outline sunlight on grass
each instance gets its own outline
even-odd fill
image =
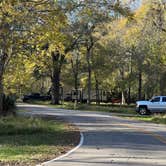
[[[160,124],[166,124],[166,115],[158,114],[153,115],[144,117],[138,117],[138,120],[144,120],[142,121],[152,122]]]
[[[118,115],[121,117],[129,119],[138,120],[146,122],[150,122],[160,124],[166,124],[166,114],[157,114],[147,115],[143,116],[138,114],[134,115],[129,115],[125,114],[127,115]]]
[[[24,165],[26,165],[26,163],[30,163],[30,165],[35,165],[35,164],[46,160],[51,159],[59,155],[65,151],[69,149],[75,144],[77,143],[79,135],[74,128],[69,125],[62,122],[48,121],[37,118],[8,117],[0,119],[0,149],[1,147],[0,153],[0,165],[4,165],[2,163],[12,163],[9,165],[14,165],[15,162],[25,162]]]
[[[91,111],[108,112],[113,113],[117,113],[132,114],[136,114],[135,110],[135,106],[134,105],[128,106],[129,105],[125,105],[113,104],[115,105],[109,104],[105,104],[101,103],[101,105],[97,105],[94,103],[90,104],[92,105],[78,103],[75,107],[75,104],[72,102],[64,102],[60,105],[52,105],[51,106],[50,101],[44,101],[46,102],[40,101],[31,101],[28,103],[33,104],[46,105],[54,108],[58,108],[67,109],[76,110]]]

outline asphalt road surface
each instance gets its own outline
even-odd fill
[[[20,108],[26,110],[29,114],[36,115],[48,115],[63,118],[77,125],[84,136],[84,141],[82,146],[78,149],[69,155],[59,160],[50,162],[44,165],[47,166],[166,166],[166,126],[156,124],[140,122],[117,117],[114,115],[108,113],[77,111],[50,108],[46,106],[26,105],[19,105]]]

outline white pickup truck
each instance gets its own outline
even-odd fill
[[[165,112],[166,114],[166,96],[156,96],[151,99],[152,100],[146,101],[137,101],[136,104],[137,104],[136,106],[136,110],[139,114],[144,115],[152,113],[163,112]]]

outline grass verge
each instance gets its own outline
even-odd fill
[[[92,111],[106,112],[115,113],[133,114],[136,114],[135,110],[135,106],[134,105],[128,106],[129,105],[110,104],[105,104],[97,105],[94,103],[90,104],[92,105],[84,104],[79,104],[81,103],[76,104],[72,102],[63,102],[63,104],[59,105],[52,105],[51,106],[50,101],[30,101],[29,104],[34,104],[45,105],[55,108],[69,109],[73,110],[77,110]]]
[[[147,116],[143,117],[145,116],[139,117],[141,116],[135,118],[138,120],[141,120],[147,122],[151,122],[159,124],[166,124],[166,115],[159,114],[155,114],[150,116]]]
[[[33,104],[39,104],[48,105],[55,108],[71,109],[89,111],[98,111],[102,112],[117,113],[119,113],[115,115],[122,117],[130,119],[143,121],[146,122],[150,122],[160,124],[166,124],[166,115],[164,114],[154,114],[146,116],[142,116],[137,113],[136,113],[134,104],[130,106],[126,105],[120,105],[102,104],[99,106],[98,106],[94,104],[89,105],[85,104],[79,104],[79,102],[76,106],[74,103],[70,102],[65,102],[61,105],[51,105],[49,101],[45,102],[36,101],[38,102],[33,102]]]
[[[146,122],[150,122],[158,124],[166,124],[166,114],[155,114],[143,116],[139,115],[132,115],[128,116],[127,114],[125,115],[118,115],[121,117],[128,118],[129,119],[138,120]]]
[[[8,166],[33,166],[40,163],[54,158],[62,154],[63,154],[74,146],[79,143],[79,133],[75,127],[67,123],[59,121],[47,120],[42,119],[38,118],[13,117],[12,117],[6,117],[0,119],[0,166]]]

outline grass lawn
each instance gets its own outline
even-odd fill
[[[64,122],[47,120],[36,118],[14,117],[6,117],[0,119],[0,166],[14,166],[12,165],[20,166],[32,166],[40,163],[54,158],[64,153],[70,149],[79,142],[79,133],[75,127],[68,124]]]

